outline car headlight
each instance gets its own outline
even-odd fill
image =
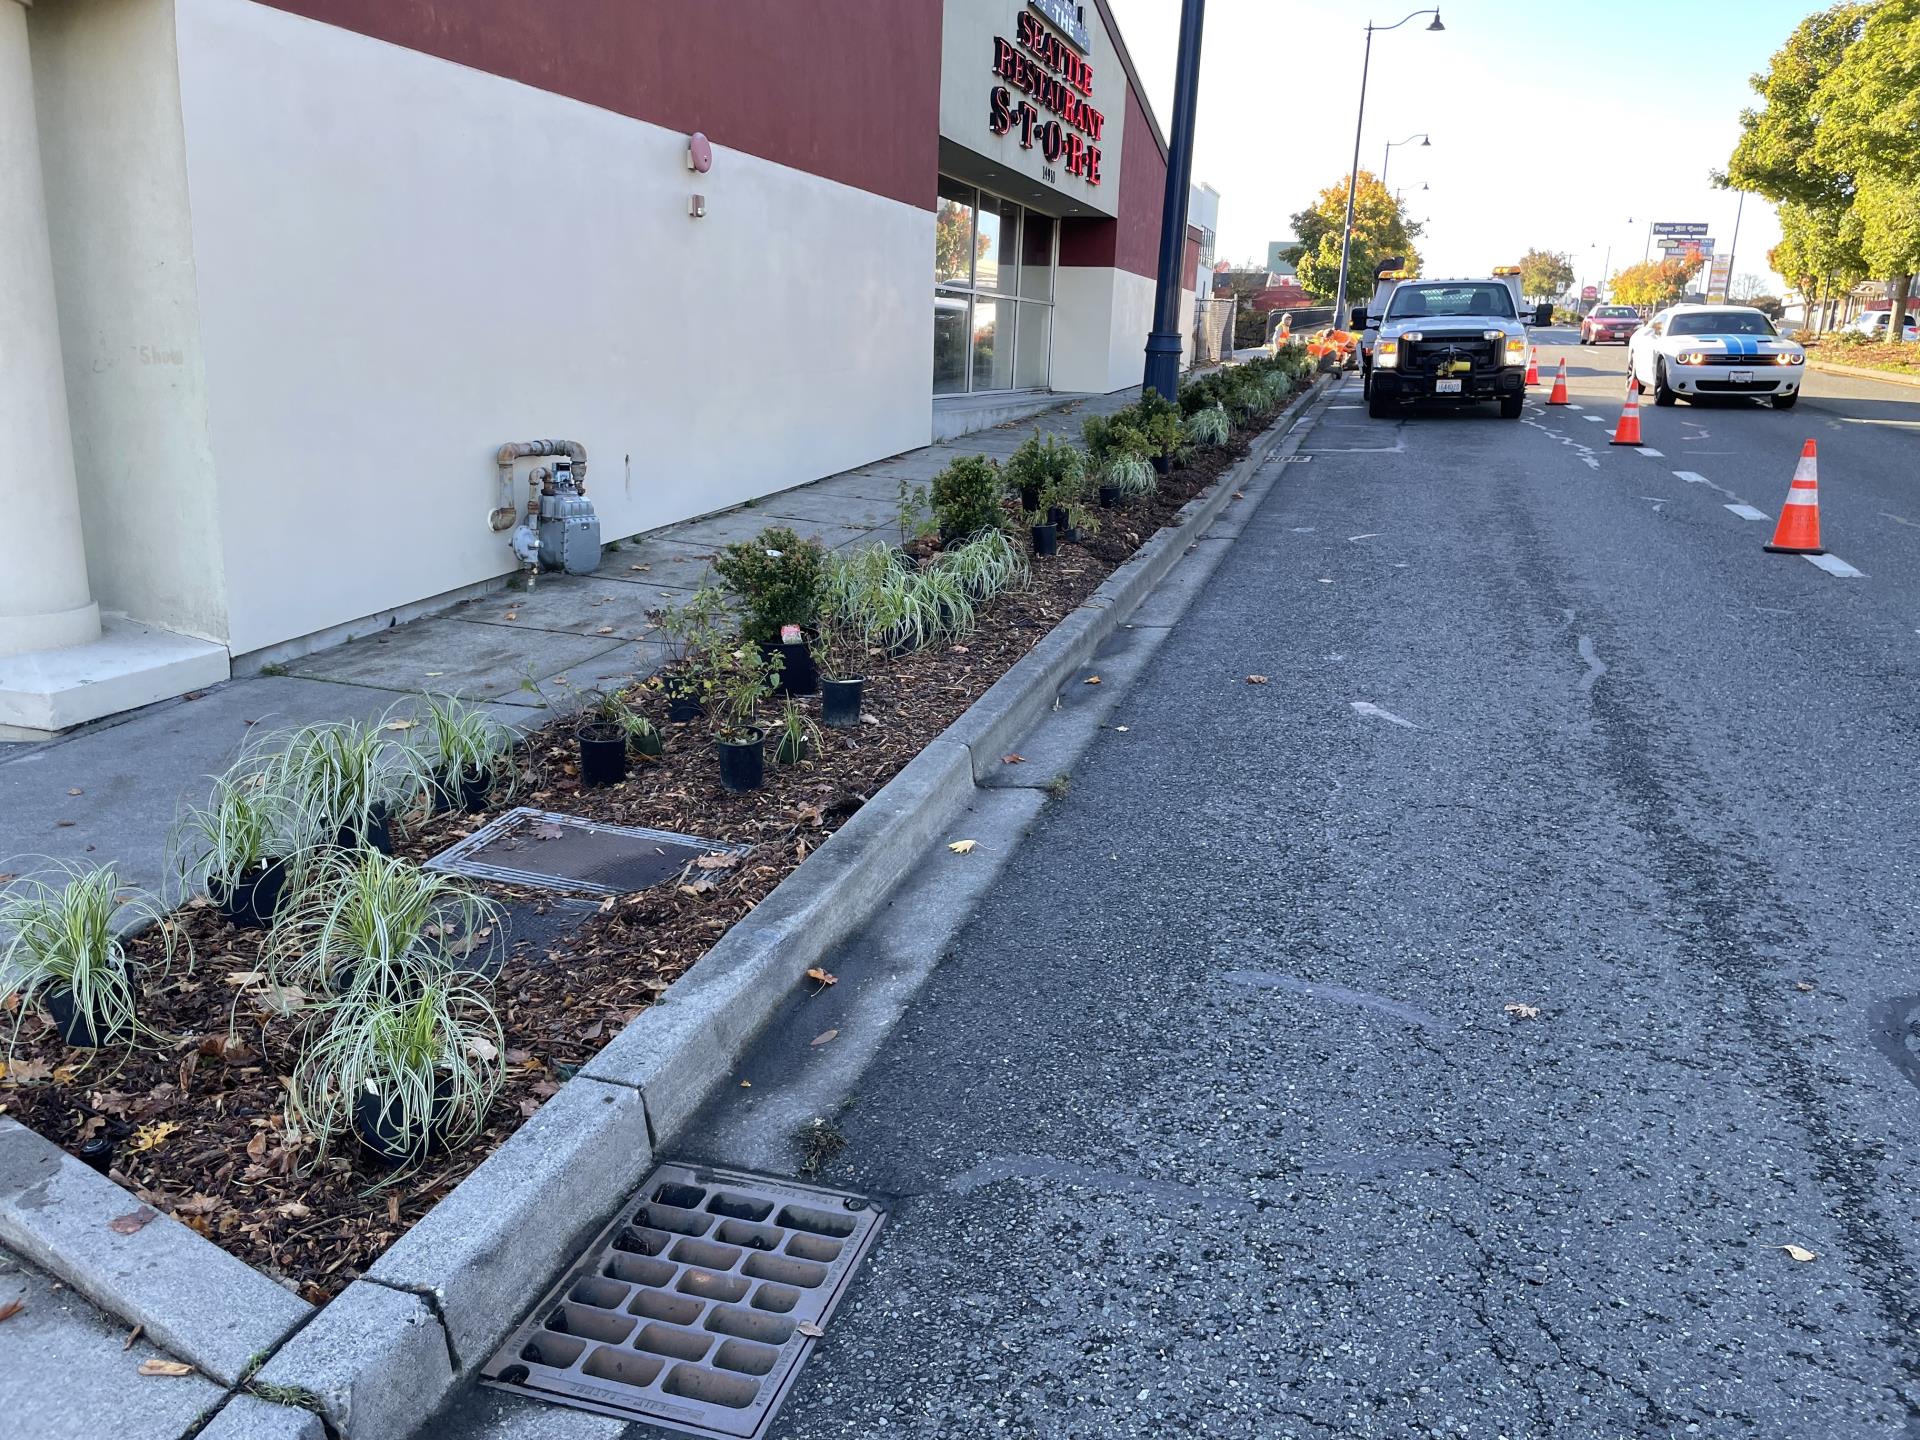
[[[1774,357],[1774,362],[1778,365],[1798,365],[1804,363],[1804,354],[1792,352],[1781,352]]]
[[[1398,358],[1399,342],[1391,339],[1381,339],[1376,344],[1374,360],[1374,368],[1397,368]]]
[[[1500,330],[1487,330],[1483,332],[1483,339],[1490,341],[1498,341],[1504,338],[1505,332]]]
[[[1510,365],[1522,365],[1526,363],[1527,342],[1524,337],[1507,337],[1505,343],[1505,364]]]
[[[1424,339],[1423,332],[1416,331],[1404,332],[1400,338],[1409,342],[1415,342]]]
[[[1676,363],[1686,366],[1698,366],[1707,362],[1704,352],[1694,351],[1680,353],[1675,357]]]

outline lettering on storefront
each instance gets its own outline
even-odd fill
[[[1062,164],[1067,173],[1096,186],[1102,183],[1100,142],[1105,116],[1090,103],[1094,79],[1093,67],[1030,13],[1021,13],[1016,24],[1016,43],[997,36],[994,41],[994,72],[1007,83],[995,86],[990,94],[989,125],[995,136],[1016,132],[1023,150],[1038,147],[1049,164]],[[1025,97],[1015,101],[1015,91]]]

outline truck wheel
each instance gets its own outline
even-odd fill
[[[1656,406],[1671,407],[1676,403],[1679,394],[1668,386],[1666,365],[1663,357],[1656,360],[1654,387],[1654,402]]]
[[[1368,395],[1368,412],[1370,417],[1375,419],[1392,418],[1396,407],[1376,390]]]
[[[1524,402],[1524,395],[1513,395],[1500,397],[1500,412],[1501,418],[1510,420],[1521,418]]]

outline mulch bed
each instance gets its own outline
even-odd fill
[[[1883,370],[1896,374],[1920,375],[1920,343],[1835,344],[1815,341],[1807,345],[1811,358],[1836,364]]]
[[[563,941],[537,946],[525,939],[510,944],[494,992],[508,1040],[506,1080],[476,1143],[396,1179],[344,1141],[322,1159],[309,1144],[287,1144],[281,1109],[294,1060],[298,1018],[276,1013],[258,973],[263,934],[231,927],[202,899],[177,914],[196,961],[141,997],[142,1017],[159,1032],[181,1037],[171,1048],[128,1053],[67,1050],[43,1013],[26,1016],[0,1091],[0,1110],[71,1150],[98,1134],[116,1140],[112,1176],[136,1195],[319,1304],[334,1296],[495,1149],[609,1039],[633,1019],[1160,527],[1248,451],[1248,435],[1240,435],[1163,480],[1156,498],[1105,514],[1101,533],[1034,564],[1032,582],[989,603],[968,641],[884,662],[869,676],[861,727],[826,731],[819,755],[795,767],[768,763],[765,789],[744,796],[723,791],[705,728],[664,724],[664,703],[646,687],[635,693],[666,738],[665,753],[610,789],[580,787],[570,722],[556,720],[520,747],[521,785],[507,803],[698,835],[753,847],[738,866],[609,901]],[[400,838],[398,853],[424,860],[492,817],[435,816]],[[495,897],[546,909],[552,897],[497,888]],[[11,1027],[18,1000],[6,997],[4,1021]]]

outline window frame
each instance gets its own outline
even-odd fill
[[[983,299],[1005,307],[1014,321],[1006,338],[1012,349],[1006,372],[1017,380],[1020,373],[1018,306],[1033,305],[1056,309],[1062,224],[1059,217],[1038,211],[1019,200],[954,176],[943,174],[938,179],[943,185],[971,192],[968,278],[965,282],[935,279],[934,299],[945,296],[964,300],[966,308],[965,382],[958,391],[935,392],[937,398],[944,395],[1008,394],[1023,388],[1016,384],[1003,389],[979,389],[975,387],[973,334],[976,304]],[[981,197],[990,197],[1013,209],[1014,230],[1011,251],[1014,257],[1013,287],[1008,290],[984,288],[980,285],[977,248],[980,235]],[[1045,298],[1029,297],[1024,286],[1026,228],[1029,215],[1045,219],[1050,223],[1051,236],[1046,265],[1048,282]],[[1051,389],[1051,355],[1055,316],[1049,316],[1044,388]],[[996,329],[995,345],[1002,340]]]

